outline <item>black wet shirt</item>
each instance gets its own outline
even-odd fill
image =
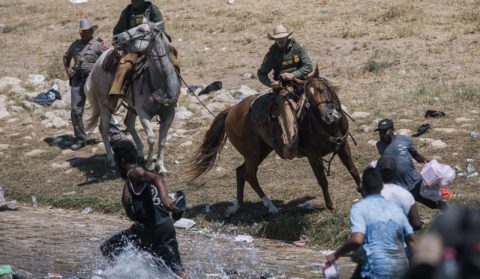
[[[154,228],[165,223],[170,221],[170,216],[168,212],[161,201],[157,187],[149,183],[143,181],[141,185],[135,185],[141,190],[135,191],[134,183],[129,176],[127,179],[127,185],[129,194],[128,199],[129,213],[129,217],[135,221],[143,224],[147,228]]]

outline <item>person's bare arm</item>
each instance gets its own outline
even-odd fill
[[[327,256],[326,259],[328,263],[332,263],[342,256],[349,252],[353,251],[360,247],[363,244],[364,240],[364,234],[359,232],[356,232],[351,234],[348,240],[338,249],[333,253]]]
[[[133,217],[133,212],[132,212],[128,202],[129,195],[127,183],[125,183],[123,188],[122,197],[122,204],[124,208],[126,215],[133,221],[135,221]]]
[[[166,186],[163,176],[144,170],[140,168],[136,168],[129,171],[129,176],[137,181],[141,181],[150,183],[156,186],[161,200],[164,206],[169,210],[173,209],[174,205],[174,201],[168,196],[168,192]]]
[[[414,231],[420,230],[422,227],[423,223],[420,219],[420,217],[418,211],[418,210],[415,204],[413,204],[410,208],[410,210],[408,214],[408,220]]]
[[[407,236],[406,241],[407,246],[411,254],[413,255],[415,247],[415,241],[414,236],[415,235],[411,234]]]
[[[415,151],[411,153],[412,156],[417,162],[422,163],[427,163],[428,161],[424,156],[417,151]]]

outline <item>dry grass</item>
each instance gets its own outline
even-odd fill
[[[415,130],[418,125],[428,122],[434,127],[458,128],[457,133],[447,134],[432,129],[424,136],[443,140],[450,147],[436,150],[415,139],[420,151],[428,157],[440,156],[443,162],[464,167],[466,158],[471,157],[480,162],[478,154],[480,142],[467,137],[468,130],[478,130],[479,81],[480,65],[475,58],[480,50],[477,33],[479,28],[478,1],[427,0],[369,1],[310,1],[237,0],[235,5],[227,5],[222,1],[206,1],[166,0],[161,2],[161,8],[166,20],[166,27],[179,51],[184,78],[191,84],[206,84],[219,78],[227,89],[238,89],[242,83],[257,89],[264,89],[256,79],[241,80],[244,73],[255,73],[271,42],[266,39],[266,32],[279,22],[294,28],[294,37],[307,47],[313,60],[321,69],[321,74],[340,87],[339,96],[350,112],[365,111],[371,115],[352,124],[351,129],[359,146],[351,147],[357,167],[361,169],[377,156],[375,148],[366,143],[377,138],[374,132],[363,132],[365,127],[374,127],[376,119],[392,117],[398,129],[405,128]],[[171,172],[168,181],[171,190],[184,189],[193,207],[191,215],[201,224],[221,228],[230,223],[236,224],[246,231],[273,238],[293,239],[301,232],[311,234],[317,242],[324,245],[338,242],[345,238],[348,232],[346,216],[353,201],[359,197],[354,188],[353,181],[338,159],[334,160],[329,183],[334,202],[339,208],[338,215],[325,212],[321,191],[305,159],[283,161],[271,156],[260,167],[259,178],[265,191],[277,204],[286,209],[286,213],[277,217],[265,216],[259,200],[250,188],[246,187],[246,198],[250,206],[229,221],[220,218],[227,201],[235,196],[235,169],[242,160],[230,144],[212,172],[190,184],[184,174],[185,164],[211,121],[200,118],[198,112],[185,126],[194,145],[187,148],[179,147],[184,140],[177,138],[170,140],[167,151],[167,165]],[[0,46],[3,51],[0,74],[23,78],[32,73],[40,73],[50,78],[65,76],[61,69],[61,55],[69,44],[78,37],[76,30],[79,18],[88,17],[99,25],[99,35],[111,41],[111,31],[121,10],[130,1],[90,0],[88,4],[73,6],[68,1],[46,0],[41,1],[27,0],[10,1],[0,0],[0,19],[11,28],[3,31]],[[24,146],[23,136],[33,132],[13,124],[3,124],[2,143],[12,144],[0,161],[0,184],[23,194],[39,193],[51,199],[73,189],[88,202],[93,195],[111,199],[119,197],[120,180],[108,180],[80,186],[87,181],[86,171],[76,167],[68,173],[49,169],[50,163],[82,156],[92,158],[91,145],[79,153],[63,154],[61,149],[52,147],[44,157],[30,159],[22,156],[27,150],[46,147],[43,138],[52,135],[52,130],[46,130],[34,122],[35,139]],[[479,180],[459,178],[454,186],[460,201],[476,205],[480,199],[478,192]],[[447,118],[427,120],[422,117],[427,109],[443,110]],[[307,197],[313,197],[309,202],[317,209],[313,212],[303,212],[301,203]],[[205,216],[202,212],[203,204],[213,204],[214,217]],[[436,212],[421,207],[423,219],[431,220]],[[473,122],[459,123],[454,120],[459,117],[471,117]],[[187,106],[191,99],[182,96],[180,104]],[[15,137],[7,137],[12,133],[21,133]],[[70,130],[53,132],[68,134]]]

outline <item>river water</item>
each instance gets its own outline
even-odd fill
[[[129,250],[122,255],[114,266],[107,264],[99,252],[99,245],[112,234],[130,226],[131,222],[112,215],[94,214],[83,214],[77,211],[39,207],[20,206],[19,211],[8,211],[0,212],[0,264],[9,264],[16,268],[32,273],[34,278],[44,278],[50,272],[61,273],[65,279],[71,276],[90,278],[175,278],[167,269],[159,271],[149,256],[133,249]],[[213,233],[205,230],[187,230],[176,229],[183,263],[192,278],[321,278],[321,264],[324,258],[319,250],[295,246],[282,242],[256,238],[251,243],[235,242],[233,236]],[[349,278],[355,265],[346,259],[340,259],[341,278]]]

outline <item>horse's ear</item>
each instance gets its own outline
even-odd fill
[[[319,77],[319,75],[318,64],[316,64],[315,70],[313,76],[314,77]]]

